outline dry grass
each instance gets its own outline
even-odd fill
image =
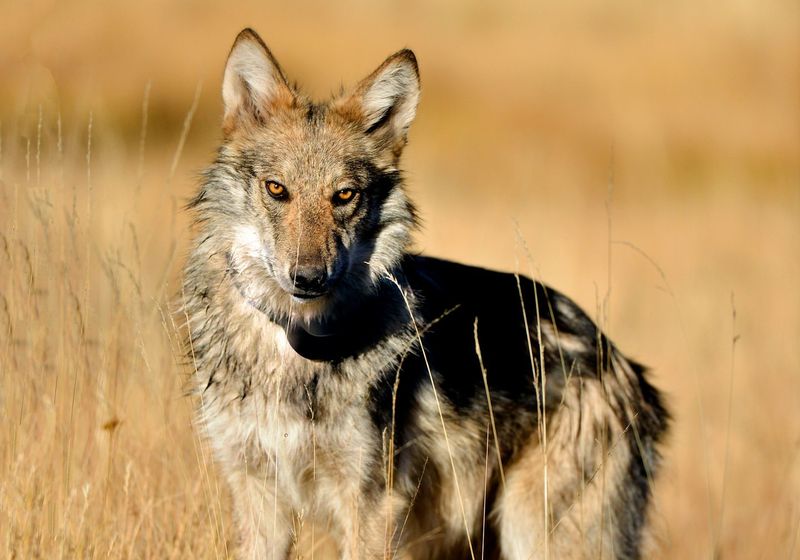
[[[530,266],[517,234],[526,241],[536,274],[572,296],[598,317],[625,351],[653,366],[655,382],[668,392],[676,420],[657,490],[654,520],[663,558],[797,558],[800,554],[800,289],[800,17],[796,3],[748,1],[730,4],[678,1],[664,6],[573,1],[552,6],[517,2],[387,6],[348,1],[346,10],[319,3],[306,7],[171,3],[146,2],[110,8],[99,2],[4,4],[0,36],[0,416],[0,555],[7,557],[224,557],[231,537],[226,501],[202,444],[194,434],[170,306],[187,238],[186,217],[179,209],[217,142],[219,76],[229,44],[239,27],[253,24],[266,38],[291,74],[321,96],[342,80],[350,84],[398,47],[412,46],[420,57],[425,91],[406,159],[410,185],[426,220],[417,244],[425,251],[473,263],[526,272]],[[183,124],[202,81],[191,128]]]

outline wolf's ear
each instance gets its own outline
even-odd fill
[[[390,150],[395,158],[399,156],[406,142],[408,128],[415,117],[420,91],[419,73],[416,58],[411,50],[406,49],[389,56],[381,66],[359,84],[355,91],[345,103],[346,110],[359,121],[366,132],[376,139],[380,148],[384,150]]]
[[[291,104],[294,98],[294,94],[289,86],[281,69],[274,57],[257,33],[247,27],[237,36],[227,60],[224,74],[222,92],[224,108],[223,130],[227,135],[244,123],[255,124],[264,123],[277,106],[284,104]]]

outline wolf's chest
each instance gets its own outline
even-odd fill
[[[372,464],[375,454],[380,452],[380,437],[364,404],[365,397],[343,379],[335,379],[337,374],[322,366],[312,372],[305,368],[294,370],[290,360],[283,364],[282,382],[268,382],[252,387],[243,398],[235,391],[225,395],[211,394],[203,402],[202,419],[216,459],[226,472],[245,471],[254,475],[278,480],[287,495],[299,504],[308,503],[320,483],[350,478],[354,473],[348,472],[360,465]]]
[[[364,471],[381,464],[382,432],[371,412],[374,408],[373,389],[388,372],[394,377],[398,362],[409,348],[409,335],[390,336],[358,356],[337,362],[314,361],[301,357],[290,344],[284,330],[246,309],[249,328],[226,333],[226,349],[233,359],[204,360],[200,365],[198,379],[202,394],[200,418],[217,462],[226,474],[242,473],[251,474],[263,480],[277,480],[285,495],[299,507],[316,501],[326,484],[333,494],[343,480],[359,480]]]

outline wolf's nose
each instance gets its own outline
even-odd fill
[[[290,274],[295,290],[303,295],[320,295],[328,290],[328,275],[325,267],[299,264],[290,269]]]

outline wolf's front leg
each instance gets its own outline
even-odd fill
[[[346,515],[340,516],[335,522],[340,551],[340,557],[344,560],[366,560],[389,559],[397,556],[400,531],[400,500],[386,496],[371,496],[363,494],[353,497],[353,506]]]
[[[240,560],[284,560],[289,558],[291,535],[291,508],[274,493],[274,478],[253,473],[237,472],[228,477],[234,503],[234,514],[238,532],[238,541],[236,558]]]

